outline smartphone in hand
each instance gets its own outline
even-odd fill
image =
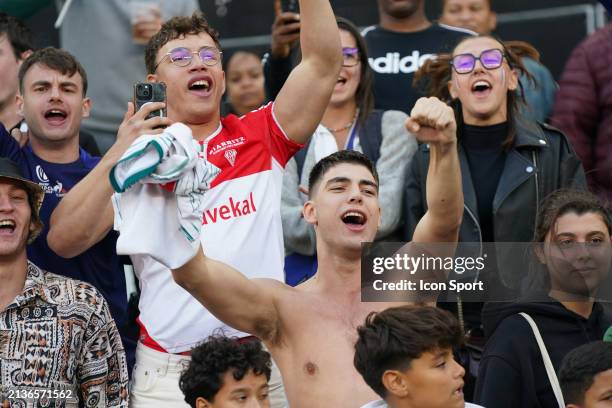
[[[134,85],[134,104],[136,112],[139,110],[148,103],[159,102],[166,102],[166,85],[162,82],[140,82],[135,84]],[[154,111],[147,115],[146,119],[148,119],[157,116],[162,117],[166,117],[166,108]]]

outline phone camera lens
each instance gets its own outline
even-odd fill
[[[151,86],[147,84],[139,84],[137,88],[137,93],[140,99],[147,99],[151,98]]]

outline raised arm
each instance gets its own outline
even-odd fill
[[[230,326],[242,331],[255,335],[264,341],[275,342],[279,337],[279,317],[276,306],[277,293],[283,289],[283,284],[271,279],[249,279],[231,267],[225,264],[206,257],[200,247],[195,257],[191,259],[188,263],[173,271],[174,280],[201,303],[218,318]]]
[[[338,27],[329,0],[300,0],[300,41],[302,56],[302,60],[291,73],[277,97],[274,106],[274,113],[279,123],[289,138],[298,143],[303,143],[311,136],[319,122],[327,106],[338,76],[341,64],[342,55]]]
[[[420,142],[430,144],[430,160],[426,183],[426,200],[428,209],[417,225],[413,237],[412,241],[418,243],[457,242],[463,211],[463,196],[461,178],[461,173],[457,149],[456,124],[453,109],[433,96],[432,98],[420,98],[415,105],[406,124],[407,129],[413,133]]]
[[[68,258],[79,255],[101,240],[112,229],[114,217],[111,199],[113,192],[109,179],[110,170],[135,139],[142,134],[158,134],[164,130],[155,128],[159,126],[167,126],[171,124],[168,118],[153,118],[145,121],[145,116],[152,111],[162,109],[164,103],[153,103],[146,106],[135,114],[133,104],[129,103],[127,112],[119,129],[117,140],[93,170],[64,196],[50,217],[50,228],[47,238],[50,248],[59,255]]]

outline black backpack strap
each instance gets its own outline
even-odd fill
[[[376,165],[377,162],[380,156],[380,148],[382,141],[382,134],[381,130],[383,110],[373,110],[369,115],[359,133],[359,140],[364,154]]]
[[[308,150],[310,142],[310,138],[305,144],[303,148],[301,149],[293,156],[296,161],[297,166],[298,180],[298,184],[301,183],[301,179],[303,168]]]

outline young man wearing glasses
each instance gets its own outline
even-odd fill
[[[224,119],[220,119],[220,101],[225,88],[225,75],[222,69],[219,43],[215,32],[200,15],[170,19],[148,43],[145,58],[149,81],[164,81],[167,87],[167,118],[144,119],[147,114],[162,107],[162,103],[148,105],[135,114],[130,103],[116,142],[93,172],[69,194],[54,215],[49,242],[56,251],[66,256],[73,256],[95,243],[113,224],[113,211],[110,199],[113,191],[108,181],[109,170],[138,135],[161,133],[157,127],[180,121],[191,128],[194,137],[202,142],[203,155],[221,170],[205,199],[202,241],[211,256],[228,264],[252,278],[270,278],[282,280],[283,245],[279,207],[283,168],[289,159],[311,135],[320,120],[336,81],[341,62],[339,35],[329,0],[309,0],[301,3],[302,35],[302,61],[291,76],[274,102],[241,118],[231,115]],[[136,407],[144,406],[185,407],[178,385],[178,376],[190,350],[223,324],[173,281],[170,272],[150,257],[134,256],[132,260],[141,284],[140,319],[142,329],[135,372],[132,405]],[[271,387],[273,406],[281,406],[274,394],[274,372]],[[231,335],[248,336],[227,329]]]

